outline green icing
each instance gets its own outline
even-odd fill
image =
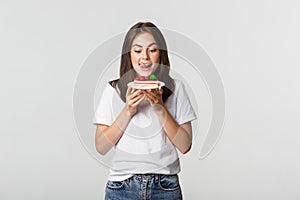
[[[152,74],[152,76],[151,74],[149,78],[152,80],[156,80],[157,79],[156,75]]]

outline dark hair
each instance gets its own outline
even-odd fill
[[[163,91],[162,97],[164,102],[166,101],[169,96],[173,93],[175,86],[174,80],[169,76],[170,68],[170,64],[168,55],[167,46],[164,38],[161,32],[153,23],[149,22],[139,22],[131,27],[127,33],[125,37],[122,49],[121,61],[120,66],[120,78],[116,80],[110,81],[110,83],[118,92],[121,98],[125,103],[126,99],[127,84],[132,81],[133,81],[136,76],[136,73],[132,66],[130,54],[131,48],[132,43],[136,36],[141,33],[150,33],[154,38],[158,47],[160,55],[160,60],[157,68],[155,72],[153,72],[157,77],[158,80],[164,82],[166,86],[162,87]]]

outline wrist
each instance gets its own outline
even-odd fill
[[[126,117],[126,118],[130,118],[131,119],[134,115],[136,113],[134,113],[127,108],[127,106],[125,106],[123,110],[123,112]]]
[[[152,106],[154,111],[158,114],[163,114],[164,113],[166,108],[165,107],[163,104],[157,104]]]

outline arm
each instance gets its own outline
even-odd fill
[[[163,93],[162,89],[157,90],[159,91],[153,90],[146,92],[144,92],[146,96],[147,99],[150,103],[157,115],[161,123],[166,134],[172,143],[184,154],[188,152],[191,148],[192,142],[192,129],[191,122],[188,122],[181,125],[178,124],[172,116],[164,105],[163,101],[162,100],[162,93]]]
[[[129,87],[126,94],[126,102],[125,106],[120,113],[112,125],[110,126],[99,124],[97,125],[95,141],[96,148],[99,153],[103,155],[105,155],[119,140],[122,136],[130,121],[132,117],[137,111],[137,107],[140,102],[144,99],[144,95],[139,91],[141,90],[133,90]]]
[[[185,154],[186,153],[191,149],[192,141],[192,129],[191,122],[188,122],[181,125],[179,125],[171,115],[165,106],[157,105],[154,108],[154,109],[159,119],[163,126],[165,132],[168,137],[173,144],[179,149],[181,153]]]
[[[112,125],[110,126],[99,124],[97,125],[95,142],[97,151],[102,155],[105,155],[119,140],[122,136],[125,130],[131,119],[131,117],[127,112],[126,108],[124,106],[124,108],[119,115]]]

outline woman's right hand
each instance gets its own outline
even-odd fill
[[[130,87],[128,87],[126,94],[126,108],[128,112],[131,117],[135,115],[137,111],[137,108],[139,104],[140,103],[145,99],[145,95],[138,89],[134,89]]]

